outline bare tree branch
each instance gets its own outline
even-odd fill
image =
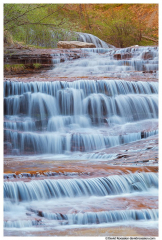
[[[18,25],[17,24],[17,28],[18,26],[29,25],[38,25],[51,26],[57,28],[59,28],[61,24],[62,25],[66,22],[61,21],[63,22],[60,22],[60,23],[56,25],[57,24],[50,24],[42,23],[36,22],[38,23],[25,22]],[[10,28],[6,28],[5,30],[10,30],[14,27],[8,27]]]
[[[6,17],[14,6],[12,3],[11,6],[6,13],[6,15],[4,15],[4,19]]]

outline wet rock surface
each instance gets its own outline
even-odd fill
[[[11,66],[15,66],[14,65],[18,66],[23,64],[24,68],[23,70],[12,71],[12,70],[4,71],[4,76],[9,76],[14,77],[12,76],[22,75],[26,76],[35,74],[36,75],[41,73],[45,70],[46,71],[52,69],[56,63],[61,62],[63,62],[69,60],[74,60],[82,57],[86,55],[86,53],[83,54],[79,49],[74,49],[66,50],[68,49],[63,50],[59,49],[36,49],[15,51],[15,49],[9,49],[4,55],[4,64]],[[37,68],[35,67],[36,63],[39,67]]]
[[[70,60],[79,58],[83,55],[81,51],[76,49],[68,50],[64,49],[66,50],[56,49],[57,50],[51,49],[35,49],[31,51],[21,52],[20,52],[5,54],[4,57],[4,63],[17,64],[30,64],[35,63],[48,64],[52,64],[53,66],[53,61],[56,59],[60,59],[60,63],[61,62],[65,61],[65,59]]]
[[[130,53],[121,54],[117,53],[119,54],[114,54],[114,59],[119,60],[124,59],[128,59],[132,58],[132,54]]]

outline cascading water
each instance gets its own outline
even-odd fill
[[[89,151],[106,148],[138,140],[142,138],[142,132],[122,134],[109,133],[110,127],[116,124],[137,123],[135,122],[150,119],[158,119],[158,84],[153,82],[134,82],[106,80],[96,81],[80,80],[72,82],[43,82],[19,83],[5,82],[4,87],[5,96],[4,100],[5,116],[5,142],[12,144],[12,149],[17,149],[20,154],[29,153],[53,153],[60,154],[72,151]],[[155,131],[151,131],[147,136],[158,133]],[[10,92],[6,91],[10,88]]]
[[[43,180],[27,182],[28,183],[22,182],[4,182],[4,194],[5,198],[10,199],[17,202],[20,201],[28,201],[45,199],[56,198],[70,197],[70,198],[86,196],[97,196],[116,195],[125,193],[129,193],[137,191],[147,191],[151,188],[158,188],[158,178],[157,174],[153,173],[147,173],[143,174],[125,175],[120,176],[116,175],[105,178],[80,179],[60,180]]]
[[[92,43],[98,48],[114,48],[114,46],[109,44],[108,44],[102,40],[95,36],[91,34],[86,33],[82,33],[78,32],[78,34],[77,32],[78,36],[77,40],[80,41],[85,42]]]
[[[91,41],[101,48],[80,50],[82,58],[73,60],[64,59],[66,62],[54,61],[54,69],[47,74],[55,76],[68,76],[69,81],[57,79],[53,81],[42,81],[36,78],[32,81],[4,81],[4,141],[6,161],[17,161],[17,166],[21,166],[23,160],[31,162],[31,172],[36,170],[36,162],[42,160],[41,164],[49,170],[51,164],[48,159],[58,166],[58,170],[72,160],[74,167],[76,162],[82,163],[84,160],[98,164],[98,176],[92,166],[90,170],[93,176],[87,174],[86,177],[80,177],[78,172],[77,178],[73,178],[57,179],[56,175],[43,176],[38,174],[34,175],[14,170],[13,177],[5,177],[4,184],[4,210],[5,214],[4,229],[33,229],[50,228],[59,230],[60,226],[65,228],[89,226],[93,224],[106,227],[111,226],[129,224],[148,224],[147,227],[154,223],[156,229],[158,221],[158,210],[153,208],[153,204],[150,199],[156,197],[158,193],[158,174],[154,172],[126,171],[127,175],[120,172],[115,174],[102,176],[99,167],[101,162],[108,165],[108,162],[120,157],[121,151],[125,153],[126,157],[134,152],[141,152],[139,145],[146,141],[146,147],[148,151],[151,147],[147,145],[147,140],[151,139],[152,143],[158,132],[158,84],[156,80],[158,71],[158,47],[132,47],[124,49],[109,48],[105,43],[87,34],[79,34],[83,41]],[[128,203],[132,196],[138,201],[145,197],[151,196],[147,205],[135,209],[136,205],[125,206],[126,198]],[[111,210],[110,203],[114,205],[121,202],[121,207]],[[117,147],[130,146],[129,148],[117,152]],[[130,78],[134,75],[142,77],[136,81]],[[142,81],[144,74],[148,76],[149,81]],[[137,149],[130,145],[139,141]],[[71,77],[77,77],[72,82]],[[88,53],[84,59],[84,52]],[[112,148],[116,149],[111,152]]]
[[[114,77],[123,78],[130,77],[134,78],[139,76],[140,78],[146,74],[146,73],[150,73],[152,78],[158,78],[158,47],[131,47],[122,49],[114,48],[89,48],[80,50],[82,54],[85,53],[90,55],[84,58],[82,57],[74,61],[66,61],[62,63],[55,64],[55,68],[50,71],[49,75],[53,76],[84,77],[91,76]],[[147,74],[147,78],[150,76]]]
[[[53,220],[65,220],[60,224],[65,225],[75,225],[73,224],[81,225],[100,224],[119,222],[129,221],[144,220],[148,220],[157,221],[158,219],[158,211],[153,209],[149,210],[143,210],[142,211],[136,210],[116,211],[102,212],[96,213],[90,212],[86,213],[70,214],[65,215],[55,214],[42,213],[43,216],[48,219]]]

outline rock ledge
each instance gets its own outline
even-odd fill
[[[75,41],[60,41],[57,43],[57,47],[60,48],[66,49],[75,48],[96,48],[96,46],[92,43],[83,42]]]

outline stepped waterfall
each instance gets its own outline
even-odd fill
[[[84,152],[106,148],[138,140],[142,138],[142,132],[138,132],[118,135],[111,133],[111,136],[106,132],[115,124],[135,123],[142,120],[158,118],[158,84],[153,82],[151,83],[134,82],[106,80],[97,81],[79,80],[71,83],[63,82],[36,82],[24,83],[20,82],[16,83],[9,82],[5,82],[4,87],[5,96],[4,100],[5,118],[5,139],[8,144],[8,147],[11,153],[21,154],[28,153],[52,153],[59,154],[78,151]],[[143,137],[149,136],[153,134],[157,134],[157,131],[151,131]]]
[[[117,49],[90,34],[78,33],[79,41],[94,42],[97,48],[93,49],[80,49],[80,58],[73,60],[65,59],[64,63],[59,60],[62,53],[66,57],[68,50],[56,55],[52,54],[53,60],[53,69],[48,71],[45,80],[39,74],[35,77],[27,79],[21,77],[16,79],[8,78],[4,80],[4,153],[5,165],[4,190],[4,225],[5,233],[10,235],[15,234],[24,235],[40,234],[39,231],[46,232],[52,235],[68,234],[70,230],[74,233],[74,229],[81,231],[85,228],[98,228],[107,229],[118,226],[133,226],[138,229],[157,229],[158,219],[157,199],[158,195],[157,150],[158,122],[158,47],[132,47],[121,49]]]

